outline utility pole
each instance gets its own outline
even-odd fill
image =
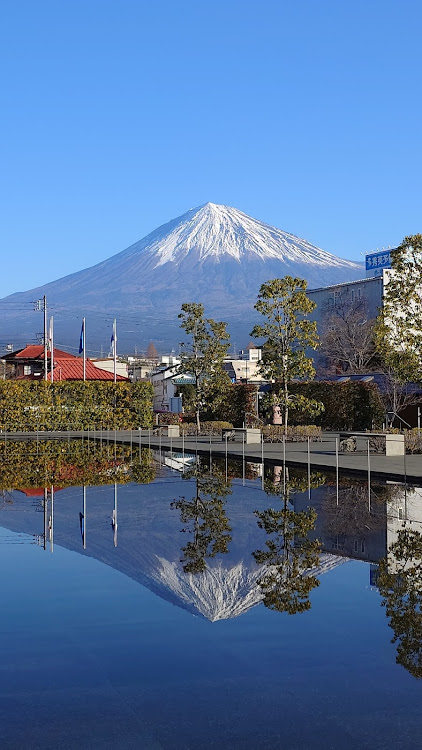
[[[48,344],[47,339],[47,299],[45,294],[43,298],[38,300],[33,303],[35,307],[34,308],[35,311],[43,310],[44,316],[44,331],[43,335],[44,351],[44,380],[47,381],[48,371],[48,363],[47,348]]]

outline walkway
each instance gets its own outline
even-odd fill
[[[198,436],[200,437],[172,438],[160,437],[147,430],[109,431],[100,431],[39,432],[37,438],[35,433],[0,433],[0,441],[14,439],[62,439],[79,438],[114,441],[128,443],[138,446],[140,441],[142,446],[165,450],[171,450],[179,452],[197,452],[201,454],[233,458],[259,463],[264,460],[273,464],[283,464],[283,443],[245,444],[241,442],[231,442],[227,444],[218,437]],[[422,455],[411,455],[392,457],[376,454],[370,454],[370,468],[372,476],[377,476],[386,480],[407,481],[422,485]],[[310,442],[310,464],[313,470],[336,470],[335,434],[325,432],[321,442]],[[368,458],[366,453],[339,453],[339,471],[344,473],[368,476]],[[286,460],[291,465],[308,466],[308,442],[296,443],[287,442],[285,446]]]

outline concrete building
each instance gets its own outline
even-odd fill
[[[324,318],[341,305],[352,305],[361,301],[365,302],[368,319],[375,319],[382,304],[383,293],[388,273],[384,271],[382,276],[373,277],[351,282],[314,289],[307,291],[307,295],[312,301],[316,303],[316,308],[310,316],[310,319],[317,322],[318,332],[320,336],[324,328]]]
[[[362,301],[365,305],[365,310],[368,320],[375,319],[381,307],[385,287],[388,281],[388,277],[391,272],[391,251],[389,249],[367,254],[365,260],[365,276],[360,280],[313,289],[307,291],[308,297],[316,303],[316,308],[309,318],[317,322],[318,334],[322,333],[324,326],[324,318],[340,306],[351,306]]]

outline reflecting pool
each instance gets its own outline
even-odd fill
[[[419,709],[422,697],[422,488],[357,480],[283,466],[229,462],[194,455],[159,453],[136,446],[62,441],[33,443],[11,442],[0,444],[0,560],[3,573],[1,586],[0,747],[9,749],[112,748],[158,750],[269,750],[421,748],[422,722]]]

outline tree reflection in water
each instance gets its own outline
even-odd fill
[[[309,539],[310,532],[314,530],[317,515],[314,509],[309,507],[305,510],[297,512],[292,508],[291,499],[294,494],[304,492],[308,487],[308,478],[300,472],[295,472],[285,468],[284,473],[280,472],[280,467],[275,467],[275,474],[273,479],[264,483],[265,492],[272,497],[277,498],[281,501],[281,509],[270,508],[263,511],[255,511],[258,521],[258,526],[266,532],[269,537],[266,541],[264,550],[256,550],[253,554],[255,561],[264,567],[259,583],[263,593],[263,604],[270,609],[291,614],[303,612],[310,609],[311,605],[309,597],[311,591],[319,585],[318,579],[311,571],[319,565],[321,544],[318,540]],[[317,472],[310,475],[310,487],[317,487],[324,482],[325,477]]]
[[[390,626],[394,633],[391,643],[397,643],[397,651],[396,662],[401,665],[412,675],[417,678],[422,678],[422,535],[417,531],[405,528],[398,530],[397,539],[390,547],[386,557],[380,563],[378,581],[379,590],[383,599],[381,604],[385,607]]]
[[[194,495],[190,500],[183,496],[171,503],[171,507],[179,510],[181,521],[184,526],[181,531],[193,536],[181,550],[183,554],[181,560],[184,572],[197,574],[206,571],[206,558],[213,558],[218,554],[226,554],[229,550],[228,546],[231,540],[231,528],[225,509],[224,499],[231,493],[230,482],[225,480],[225,476],[219,468],[214,466],[211,474],[210,467],[198,456],[195,466],[183,475],[184,480],[195,480],[196,490]]]

